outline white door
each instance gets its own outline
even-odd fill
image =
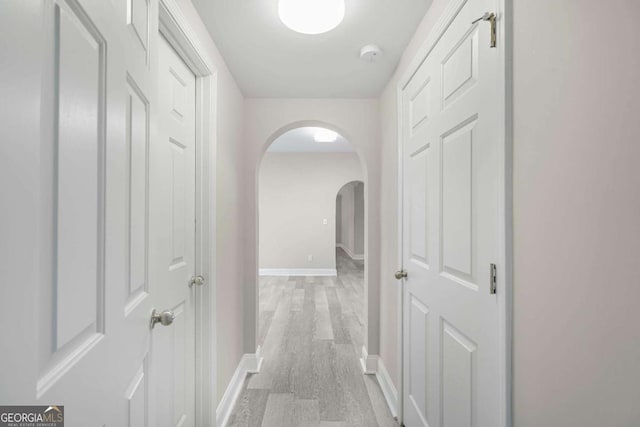
[[[194,425],[194,334],[193,291],[188,285],[194,266],[195,77],[165,44],[159,45],[157,0],[51,0],[19,2],[0,2],[1,56],[12,60],[2,64],[2,128],[11,132],[1,143],[0,182],[2,193],[0,256],[0,300],[6,302],[0,312],[0,348],[0,402],[4,405],[63,405],[66,426],[135,426]],[[152,308],[174,311],[176,318],[172,325],[149,327]]]
[[[499,50],[490,47],[490,22],[471,23],[486,12],[495,11],[495,2],[488,0],[467,1],[402,92],[403,212],[403,266],[408,275],[404,282],[403,335],[404,339],[403,418],[406,426],[495,427],[501,425],[501,399],[500,376],[504,369],[500,365],[498,299],[491,289],[490,265],[499,263],[499,222],[500,149]]]
[[[3,309],[1,323],[2,335],[13,339],[2,342],[0,401],[4,404],[64,405],[67,426],[149,426],[147,415],[154,412],[147,376],[151,336],[149,319],[153,289],[147,280],[146,177],[150,103],[154,91],[148,71],[148,49],[155,44],[147,38],[147,30],[158,25],[152,18],[157,2],[144,0],[91,1],[87,0],[51,0],[31,2],[1,2],[3,38],[17,46],[11,61],[32,60],[29,68],[12,70],[26,75],[3,102],[10,106],[19,101],[24,109],[22,129],[13,129],[13,142],[3,139],[0,159],[3,202],[15,209],[15,215],[3,207],[2,232],[1,258],[12,262],[4,265],[1,272]],[[141,33],[136,53],[127,36],[137,30]],[[14,121],[3,114],[3,120]]]
[[[195,422],[195,286],[190,286],[190,280],[194,274],[195,248],[195,76],[171,47],[164,38],[160,37],[158,56],[158,82],[159,86],[158,136],[151,146],[150,231],[150,263],[151,281],[157,283],[158,289],[156,308],[160,311],[171,311],[176,317],[170,326],[156,325],[153,334],[153,379],[158,401],[164,403],[156,408],[156,426],[193,426]]]

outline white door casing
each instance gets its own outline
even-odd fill
[[[196,287],[190,284],[190,280],[195,274],[195,111],[196,78],[192,72],[164,38],[160,37],[160,44],[158,52],[158,137],[151,150],[151,175],[154,185],[151,189],[150,205],[151,217],[151,247],[150,270],[155,273],[151,280],[157,281],[159,288],[156,309],[172,311],[176,318],[169,327],[156,326],[153,339],[153,372],[158,402],[164,402],[161,407],[156,408],[156,426],[193,426],[195,422],[195,309]]]
[[[471,23],[486,12],[497,12],[497,2],[492,0],[470,1],[461,0],[436,40],[400,93],[402,197],[402,264],[408,275],[403,284],[403,378],[402,409],[403,421],[407,426],[490,427],[505,425],[505,391],[503,383],[506,369],[503,352],[502,299],[491,291],[490,264],[498,264],[504,270],[504,211],[501,203],[504,168],[503,81],[501,49],[490,48],[490,22]]]

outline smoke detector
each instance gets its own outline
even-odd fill
[[[370,63],[374,63],[377,59],[382,53],[381,49],[377,45],[371,44],[363,47],[360,52],[360,58],[364,61]]]

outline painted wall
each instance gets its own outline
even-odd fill
[[[354,240],[353,255],[359,256],[364,254],[364,217],[365,213],[364,208],[364,183],[357,183],[354,187]]]
[[[640,142],[640,85],[637,76],[640,65],[638,52],[640,3],[634,0],[614,0],[607,3],[604,16],[601,1],[513,0],[513,102],[514,284],[513,415],[515,427],[552,426],[640,426],[640,332],[637,303],[640,299],[640,191]],[[398,296],[392,274],[397,265],[397,135],[395,86],[398,78],[450,0],[435,0],[405,53],[396,73],[380,98],[382,146],[381,179],[381,318],[380,355],[397,386],[399,380],[397,345]]]
[[[640,88],[639,75],[640,2],[633,0],[612,0],[604,3],[593,0],[536,1],[514,0],[514,120],[514,293],[514,419],[517,427],[550,425],[575,426],[640,426],[640,325],[637,303],[640,299],[640,147]]]
[[[259,265],[261,269],[324,269],[335,270],[336,197],[341,187],[348,182],[362,179],[362,170],[357,154],[353,153],[266,153],[260,165],[259,186]],[[307,259],[310,254],[313,260]]]
[[[365,185],[366,234],[365,253],[367,260],[365,271],[367,286],[365,290],[367,321],[368,326],[365,341],[370,354],[378,354],[379,271],[378,267],[379,229],[378,207],[379,203],[379,122],[378,101],[374,99],[245,99],[244,117],[245,121],[244,170],[245,181],[243,210],[244,228],[244,266],[247,273],[245,280],[245,321],[244,346],[245,352],[252,353],[256,350],[257,312],[257,279],[258,253],[257,249],[258,225],[257,205],[258,201],[258,165],[266,148],[273,139],[288,130],[302,126],[324,126],[337,131],[347,138],[357,151],[362,165]]]
[[[242,336],[243,326],[243,258],[241,242],[242,228],[241,198],[238,194],[242,191],[241,158],[241,147],[243,136],[243,96],[197,12],[207,13],[205,2],[198,2],[198,11],[189,0],[177,0],[184,15],[188,19],[210,58],[218,69],[218,97],[216,117],[217,129],[216,174],[216,243],[215,260],[217,273],[215,279],[216,293],[216,333],[217,345],[216,358],[217,372],[216,387],[217,401],[220,401],[243,354]]]
[[[337,245],[341,243],[342,235],[342,198],[340,192],[336,198],[336,234],[335,239]]]

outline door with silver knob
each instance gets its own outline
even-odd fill
[[[463,1],[425,57],[416,58],[420,63],[402,89],[401,99],[402,223],[402,265],[411,277],[403,285],[403,422],[408,426],[492,427],[505,425],[505,386],[499,383],[507,377],[499,338],[500,322],[496,275],[490,270],[499,258],[501,213],[500,188],[504,186],[505,168],[501,110],[504,99],[500,58],[504,58],[504,47],[495,41],[496,25],[501,25],[496,2],[492,0]]]
[[[153,321],[153,354],[151,370],[155,386],[156,400],[162,403],[157,406],[153,422],[149,424],[157,427],[176,426],[191,427],[195,425],[195,310],[198,293],[192,289],[205,281],[196,274],[195,211],[195,167],[196,163],[195,130],[195,99],[196,87],[194,74],[165,39],[160,37],[158,49],[157,71],[158,101],[155,110],[158,116],[157,137],[150,142],[149,171],[152,185],[150,189],[149,206],[150,214],[149,247],[151,252],[150,265],[150,280],[158,289],[157,296],[153,301],[156,307],[164,310]]]

